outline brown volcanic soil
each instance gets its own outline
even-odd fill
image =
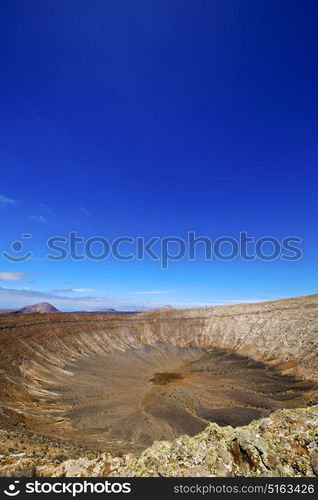
[[[31,429],[54,440],[55,436],[80,445],[95,446],[108,451],[137,451],[160,439],[171,439],[182,434],[194,435],[201,431],[212,421],[225,425],[243,425],[276,409],[303,406],[317,397],[318,369],[318,340],[317,335],[318,295],[269,303],[149,313],[126,317],[115,315],[66,314],[15,316],[3,315],[0,319],[0,357],[1,427],[7,429],[23,425],[23,429]]]
[[[255,419],[266,415],[274,409],[300,407],[311,399],[312,393],[318,386],[308,381],[300,381],[290,376],[283,376],[259,363],[225,351],[206,351],[194,346],[179,347],[164,343],[159,343],[153,346],[141,346],[137,349],[131,349],[106,356],[94,355],[66,367],[73,375],[64,380],[62,386],[53,388],[59,402],[70,408],[64,415],[70,420],[74,434],[84,442],[98,442],[108,451],[133,451],[148,446],[155,440],[171,439],[182,434],[194,435],[204,430],[211,420],[221,425],[244,425]],[[159,373],[162,368],[169,371]]]

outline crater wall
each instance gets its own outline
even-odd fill
[[[198,418],[203,421],[193,423],[196,432],[202,430],[202,425],[218,418],[218,413],[210,413],[201,403],[211,397],[211,391],[207,394],[207,383],[197,380],[198,371],[211,372],[211,362],[189,369],[189,364],[196,362],[209,353],[226,353],[228,363],[232,353],[272,368],[279,376],[286,375],[314,383],[306,388],[309,392],[306,397],[315,399],[318,376],[318,295],[261,303],[180,310],[163,311],[133,315],[60,314],[2,315],[0,319],[0,381],[2,422],[22,421],[39,429],[59,433],[77,433],[88,412],[104,413],[116,405],[120,407],[114,418],[127,416],[126,427],[130,429],[142,415],[147,423],[138,428],[139,439],[147,444],[152,435],[149,426],[167,430],[155,435],[158,439],[175,437],[164,424],[167,417],[162,418],[163,406],[153,402],[153,395],[162,396],[151,385],[155,373],[166,372],[178,373],[169,394],[180,399],[187,419]],[[106,396],[118,379],[121,393],[130,393],[134,389],[127,382],[132,380],[140,388],[140,400],[138,418],[132,401],[118,399],[116,392],[102,409],[98,407],[99,394],[91,401],[89,387],[94,387],[94,366],[106,366],[103,372],[96,370],[96,376],[103,380]],[[125,441],[125,423],[120,421],[119,440]],[[85,400],[76,393],[76,387],[86,385]],[[226,376],[226,383],[219,381],[220,386],[233,389],[233,382]],[[94,430],[106,425],[96,417]],[[196,388],[204,393],[204,398],[193,397]],[[150,390],[145,394],[144,388],[150,380]],[[251,407],[244,394],[244,406]],[[178,419],[185,422],[185,414],[180,414]],[[255,393],[255,387],[242,387]],[[164,404],[168,420],[172,417]],[[219,406],[226,405],[221,400]],[[274,405],[267,408],[282,407]]]

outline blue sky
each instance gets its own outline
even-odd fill
[[[65,310],[117,307],[122,309],[153,306],[168,303],[179,307],[273,299],[317,292],[317,110],[318,66],[317,1],[227,0],[223,1],[153,0],[36,1],[2,0],[0,7],[1,112],[0,133],[0,193],[1,251],[10,249],[11,243],[27,233],[33,236],[24,246],[35,254],[29,261],[15,265],[0,256],[0,307],[15,307],[46,300]],[[216,238],[227,235],[237,238],[241,230],[255,237],[271,235],[279,239],[293,234],[302,238],[303,258],[297,261],[245,262],[238,258],[230,262],[205,261],[202,251],[192,263],[186,260],[171,263],[168,270],[162,271],[159,263],[151,260],[122,262],[110,258],[102,262],[47,261],[45,242],[49,236],[66,234],[74,230],[86,238],[99,234],[110,239],[123,235],[150,237],[185,236],[190,231]]]

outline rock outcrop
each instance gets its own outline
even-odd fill
[[[309,409],[287,410],[275,412],[268,418],[253,422],[247,426],[234,429],[230,427],[221,428],[217,425],[212,423],[203,432],[192,438],[182,436],[172,442],[156,442],[137,459],[121,466],[118,471],[119,475],[128,476],[280,476],[311,476],[318,475],[317,466],[318,446],[318,406]]]
[[[0,471],[3,476],[40,476],[69,477],[106,476],[129,477],[193,477],[197,476],[214,477],[263,477],[313,477],[318,476],[318,449],[317,445],[318,435],[318,405],[307,409],[289,410],[282,410],[274,413],[268,418],[253,422],[247,426],[238,428],[222,427],[212,423],[201,433],[192,438],[188,436],[181,436],[173,441],[156,442],[136,459],[131,455],[114,457],[106,453],[93,457],[85,456],[85,450],[81,458],[69,458],[57,455],[53,451],[40,454],[26,450],[22,453],[0,455]]]

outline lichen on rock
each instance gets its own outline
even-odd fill
[[[274,413],[268,418],[251,422],[248,426],[235,428],[229,427],[220,427],[216,424],[211,424],[203,432],[192,438],[183,436],[169,443],[165,442],[154,443],[151,447],[144,451],[140,457],[117,470],[117,475],[132,476],[181,476],[198,475],[215,477],[236,476],[311,476],[318,475],[318,405],[310,408],[293,410],[281,410]]]

